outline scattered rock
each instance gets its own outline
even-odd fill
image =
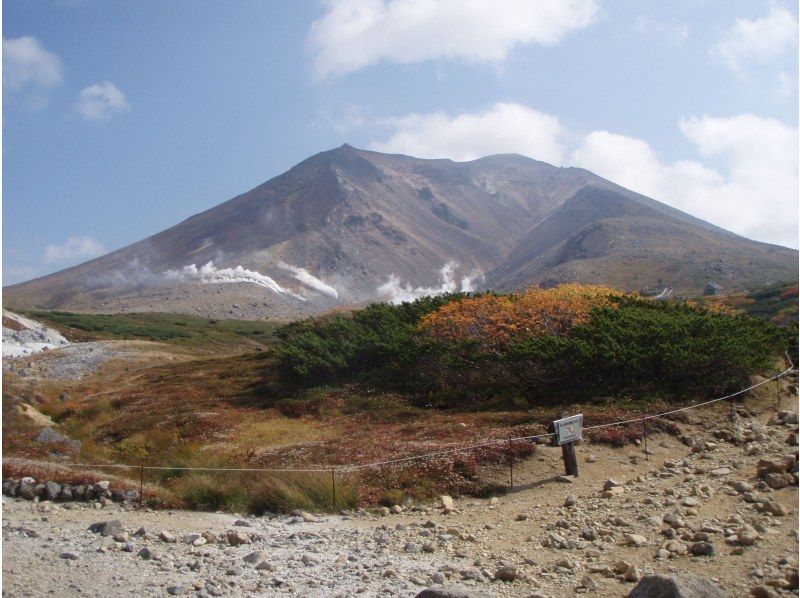
[[[641,579],[631,592],[628,598],[730,598],[728,594],[709,581],[690,574],[667,575],[659,574],[655,575],[648,575]]]
[[[495,579],[506,582],[512,582],[516,579],[518,575],[516,569],[512,567],[500,567],[495,571],[494,575]]]
[[[98,522],[91,524],[89,528],[90,532],[98,533],[105,537],[124,533],[126,531],[119,520],[109,520],[111,521]]]

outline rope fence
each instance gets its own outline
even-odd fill
[[[234,472],[269,473],[330,473],[334,480],[337,473],[345,473],[385,467],[414,461],[425,460],[487,447],[523,441],[533,441],[556,436],[554,431],[532,435],[490,440],[485,442],[395,459],[371,462],[370,463],[339,466],[334,465],[306,468],[236,468],[214,467],[194,467],[122,464],[49,462],[25,460],[29,463],[46,466],[89,468],[112,468],[137,470],[141,473],[148,471]],[[707,401],[655,414],[643,415],[636,418],[583,427],[584,432],[631,424],[664,417],[686,411],[703,407],[723,401],[732,399],[770,382],[777,380],[796,370],[793,365],[789,368],[769,378],[733,393]],[[646,424],[643,430],[646,444]]]

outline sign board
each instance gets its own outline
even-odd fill
[[[583,415],[579,414],[554,421],[555,431],[559,446],[566,443],[578,441],[582,439],[582,423]]]

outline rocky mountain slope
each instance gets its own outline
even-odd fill
[[[3,289],[7,304],[17,307],[109,312],[122,311],[167,311],[222,316],[291,318],[322,311],[341,304],[361,303],[378,299],[401,300],[436,292],[478,288],[513,289],[534,283],[603,282],[626,290],[667,285],[682,293],[695,293],[712,280],[727,288],[744,288],[797,278],[797,251],[747,240],[651,199],[631,192],[580,168],[559,168],[517,155],[498,155],[461,163],[363,151],[346,145],[314,156],[252,190],[144,240],[81,265],[45,277]]]

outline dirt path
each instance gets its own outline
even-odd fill
[[[587,445],[578,448],[581,476],[567,483],[558,479],[562,467],[558,448],[542,447],[533,458],[516,466],[516,490],[495,500],[457,500],[455,513],[431,507],[384,516],[366,513],[323,517],[315,523],[288,516],[247,518],[248,527],[235,525],[236,515],[183,512],[140,512],[115,505],[97,509],[80,505],[39,504],[4,498],[4,594],[9,596],[64,595],[252,595],[287,592],[313,596],[387,595],[412,597],[425,586],[442,584],[498,596],[563,596],[591,589],[595,596],[624,596],[635,584],[612,572],[621,559],[629,563],[629,579],[648,573],[690,572],[711,580],[735,596],[747,595],[751,588],[762,585],[775,595],[791,591],[797,577],[797,486],[773,490],[755,478],[758,459],[775,459],[797,448],[786,443],[796,425],[771,420],[770,414],[739,420],[733,428],[712,414],[684,430],[698,438],[695,451],[669,436],[652,437],[650,462],[638,448],[618,449]],[[225,540],[228,529],[248,533],[251,543],[233,547],[226,541],[193,546],[180,542],[184,534],[197,533]],[[127,535],[104,538],[88,530],[89,524],[118,518]],[[736,444],[713,438],[711,422],[737,436]],[[157,537],[163,529],[176,537],[177,543],[165,542]],[[618,489],[602,493],[608,477],[619,483]],[[691,550],[714,553],[711,557],[680,554]],[[154,551],[157,559],[138,556],[143,548]],[[132,534],[143,525],[152,537]]]

